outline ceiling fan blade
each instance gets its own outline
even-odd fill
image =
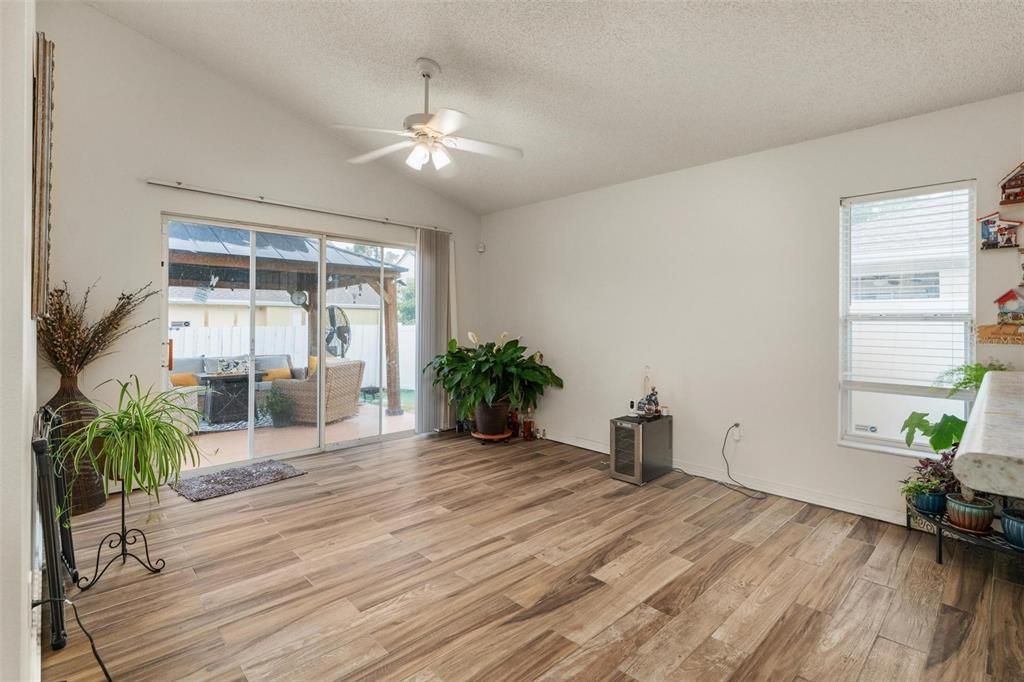
[[[446,146],[453,149],[510,160],[522,159],[524,155],[522,150],[515,147],[463,137],[447,136],[440,141]]]
[[[330,128],[367,132],[371,132],[389,134],[407,137],[412,137],[415,135],[411,132],[406,130],[385,129],[343,124],[332,124]]]
[[[409,148],[415,145],[415,142],[411,140],[404,140],[349,159],[349,163],[358,164],[366,163],[380,158],[398,151]]]
[[[456,110],[448,109],[439,109],[433,116],[426,125],[430,128],[444,135],[448,135],[463,127],[468,121],[469,117],[464,113]]]

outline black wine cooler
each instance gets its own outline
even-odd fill
[[[664,416],[650,418],[631,416],[624,416],[610,420],[610,476],[615,479],[641,485],[657,478],[672,470],[672,416]]]

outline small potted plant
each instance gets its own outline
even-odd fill
[[[477,434],[488,436],[500,436],[506,433],[509,410],[514,407],[522,411],[535,407],[545,388],[551,386],[562,388],[563,382],[550,367],[543,364],[539,351],[527,356],[527,348],[519,343],[518,339],[504,340],[504,334],[498,342],[479,343],[475,334],[470,333],[469,338],[473,346],[459,346],[455,339],[450,340],[446,352],[434,358],[423,370],[431,369],[435,376],[433,384],[442,387],[456,403],[459,418],[474,417]]]
[[[1004,508],[1001,515],[1002,524],[1002,528],[1006,542],[1015,548],[1020,550],[1024,550],[1024,510],[1013,508]]]
[[[292,425],[294,417],[295,403],[283,390],[273,385],[267,396],[264,407],[270,415],[274,427],[283,427]]]
[[[915,508],[924,513],[940,515],[946,512],[946,492],[934,481],[907,479],[902,482],[901,493]]]
[[[913,412],[904,423],[902,431],[906,432],[906,444],[912,446],[918,433],[927,437],[933,450],[940,455],[939,459],[922,458],[915,468],[917,475],[916,482],[933,483],[932,491],[945,493],[946,500],[945,509],[951,524],[969,532],[983,534],[989,532],[994,515],[994,503],[972,491],[963,490],[952,472],[952,463],[966,426],[966,421],[953,415],[944,414],[937,423],[929,421],[926,413]],[[923,488],[911,489],[908,493],[917,495],[910,502],[923,511],[921,504],[927,505],[933,502],[923,498],[919,493],[926,492]],[[913,480],[909,479],[904,482],[904,490]]]

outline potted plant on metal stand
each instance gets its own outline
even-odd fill
[[[952,470],[952,463],[968,422],[953,415],[945,414],[936,422],[931,422],[926,412],[911,412],[902,426],[907,447],[913,446],[918,433],[927,438],[930,446],[940,458],[922,458],[915,467],[916,477],[904,479],[901,491],[911,504],[920,511],[935,514],[947,513],[950,523],[962,530],[982,534],[988,533],[993,519],[995,506],[992,501],[967,489],[962,489]],[[946,397],[953,397],[962,392],[973,393],[979,389],[985,374],[991,371],[1006,371],[1009,366],[998,362],[970,363],[953,368],[938,377],[937,384],[950,387]]]
[[[936,486],[928,492],[945,492],[945,509],[950,523],[958,528],[972,533],[985,534],[989,532],[995,509],[994,502],[967,489],[962,489],[952,472],[952,463],[966,427],[966,421],[955,416],[944,414],[937,422],[931,423],[925,413],[913,412],[904,423],[902,430],[906,432],[906,444],[912,446],[918,432],[927,437],[933,450],[941,456],[938,460],[927,458],[921,459],[916,467],[920,481],[930,481]],[[904,481],[904,492],[916,494],[911,503],[923,512],[928,510],[919,505],[929,503],[914,489],[908,490],[909,481]]]
[[[96,566],[92,578],[80,577],[76,584],[82,591],[91,588],[115,560],[133,558],[149,572],[158,574],[165,564],[162,558],[151,562],[146,535],[139,529],[126,527],[125,506],[131,492],[137,488],[159,501],[159,489],[163,484],[178,481],[183,464],[198,466],[200,458],[199,448],[188,435],[196,430],[200,415],[198,411],[186,406],[179,389],[164,391],[143,390],[137,377],[133,376],[128,382],[118,382],[120,389],[116,407],[99,407],[97,415],[70,433],[62,443],[57,457],[75,473],[91,470],[100,474],[106,494],[112,481],[120,482],[121,492],[121,528],[105,536],[97,549]],[[118,551],[100,571],[100,563],[104,546]],[[140,540],[144,558],[128,550]]]
[[[943,514],[946,510],[946,494],[959,492],[960,487],[952,472],[953,451],[947,451],[940,454],[940,459],[923,458],[914,466],[915,476],[902,480],[901,492],[914,507],[920,511],[932,514]]]
[[[546,386],[563,387],[562,379],[549,367],[543,364],[541,353],[537,352],[527,356],[527,348],[516,339],[481,344],[473,333],[469,337],[474,346],[459,346],[455,339],[450,340],[446,352],[434,358],[424,370],[431,369],[435,375],[433,385],[442,387],[456,403],[459,418],[475,417],[476,429],[473,436],[487,440],[497,440],[511,437],[506,423],[510,408],[515,407],[523,411],[535,407]]]

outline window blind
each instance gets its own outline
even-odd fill
[[[973,354],[974,249],[973,187],[965,182],[910,191],[846,199],[841,203],[843,315],[842,381],[853,384],[883,384],[891,387],[932,387],[945,371],[970,361]]]

